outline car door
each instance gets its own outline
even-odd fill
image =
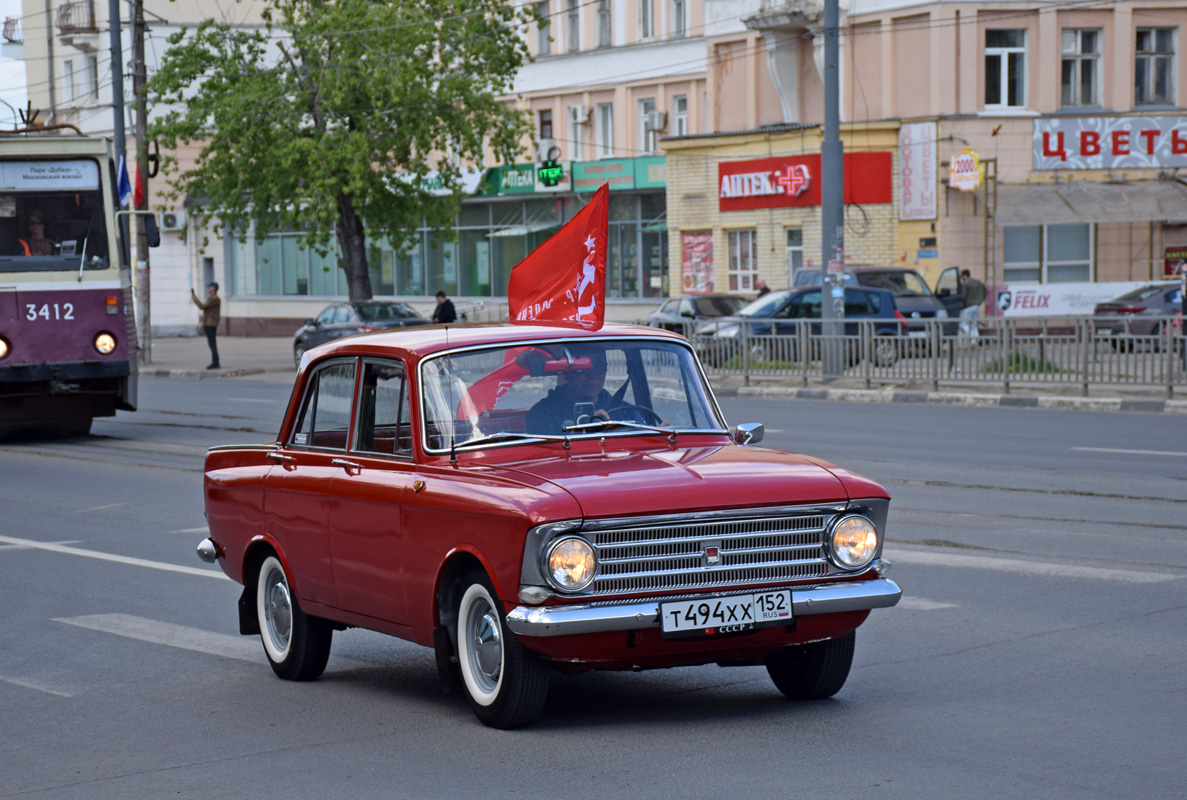
[[[963,306],[963,288],[961,282],[959,266],[943,269],[936,283],[935,295],[944,306],[950,317],[959,317]]]
[[[268,456],[275,462],[265,480],[265,530],[276,542],[291,572],[294,589],[300,598],[332,606],[338,605],[331,561],[328,530],[328,501],[330,486],[341,468],[337,462],[343,460],[350,431],[351,409],[355,386],[356,358],[331,360],[320,366],[307,382],[299,419],[288,441]]]
[[[407,623],[404,583],[404,545],[402,508],[414,478],[408,387],[404,365],[397,360],[364,358],[361,367],[354,439],[329,488],[330,551],[340,607],[347,611],[395,623]]]

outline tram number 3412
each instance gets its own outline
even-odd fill
[[[42,304],[39,309],[35,304],[26,304],[26,313],[25,318],[30,321],[35,321],[39,319],[48,320],[74,320],[74,307],[72,303]]]

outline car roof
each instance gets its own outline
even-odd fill
[[[652,327],[614,323],[605,325],[597,331],[566,327],[538,325],[520,325],[509,323],[469,323],[456,325],[425,325],[361,334],[322,345],[316,349],[318,360],[336,355],[388,355],[405,354],[422,357],[452,349],[488,345],[495,346],[521,342],[538,342],[627,337],[640,337],[685,342],[683,336]]]

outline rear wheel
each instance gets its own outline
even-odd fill
[[[535,653],[525,648],[505,625],[500,603],[486,574],[476,569],[468,575],[458,608],[457,653],[464,687],[471,706],[480,720],[490,727],[505,729],[523,726],[535,720],[543,710],[550,676],[548,668]]]
[[[843,687],[850,670],[854,653],[855,631],[835,639],[782,649],[766,657],[765,663],[768,673],[777,688],[786,696],[793,699],[807,700],[822,699],[833,696]]]
[[[261,637],[266,654],[274,672],[280,677],[288,680],[303,681],[315,679],[323,673],[328,661],[332,640],[332,627],[327,621],[304,614],[292,593],[283,567],[275,556],[268,556],[261,565],[257,585],[257,612]]]
[[[898,341],[889,334],[879,334],[874,337],[873,344],[873,360],[876,367],[889,367],[894,365],[899,357]]]

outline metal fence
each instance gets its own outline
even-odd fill
[[[770,334],[771,320],[747,320],[732,328],[734,335],[719,335],[703,323],[690,323],[679,330],[694,344],[711,374],[741,376],[746,383],[761,378],[801,379],[803,384],[826,377],[823,365],[828,364],[833,377],[862,380],[866,386],[912,382],[937,390],[944,384],[995,384],[1005,392],[1028,384],[1075,386],[1087,397],[1090,387],[1108,385],[1164,388],[1169,398],[1187,389],[1187,340],[1178,317],[1118,321],[1108,334],[1099,317],[985,318],[977,322],[977,335],[957,330],[955,320],[911,320],[912,332],[886,336],[885,320],[852,320],[845,323],[846,335],[826,336],[801,323],[788,333]]]

